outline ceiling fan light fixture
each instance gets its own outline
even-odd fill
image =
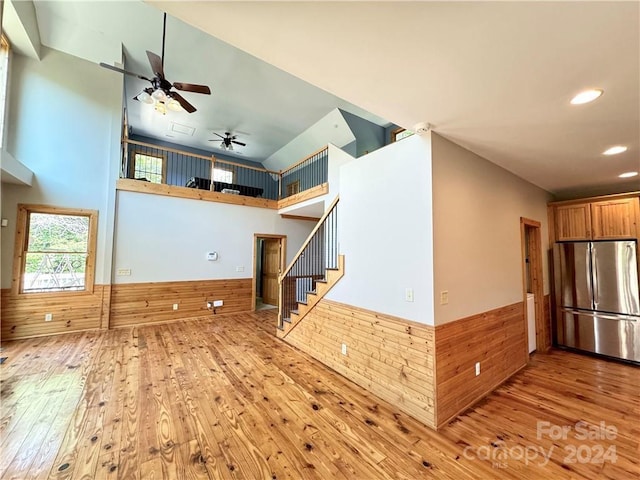
[[[162,102],[158,101],[157,103],[156,101],[155,109],[156,111],[163,115],[166,115],[167,111],[167,108],[164,102]]]
[[[574,96],[570,102],[573,105],[579,105],[588,103],[593,101],[600,97],[604,92],[602,89],[590,89],[581,92]]]
[[[173,111],[182,111],[183,109],[179,102],[175,99],[173,98],[169,100],[169,102],[167,104],[167,108]]]
[[[625,146],[618,145],[616,146],[611,147],[603,152],[603,155],[607,155],[607,156],[619,154],[625,152],[628,148]]]
[[[166,94],[162,89],[158,88],[153,92],[151,96],[157,101],[161,101],[163,102],[167,99],[167,95]]]
[[[146,104],[152,104],[154,103],[154,99],[152,97],[147,91],[143,90],[140,94],[137,95],[137,100]]]

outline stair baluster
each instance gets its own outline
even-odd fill
[[[337,205],[340,198],[336,198],[320,220],[288,267],[280,278],[281,298],[278,319],[278,328],[284,329],[284,322],[291,322],[291,312],[295,313],[299,303],[305,304],[307,300],[307,293],[316,291],[316,282],[325,280],[327,269],[334,270],[338,268],[338,212]]]

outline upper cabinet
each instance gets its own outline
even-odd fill
[[[555,211],[556,241],[569,241],[591,239],[591,221],[590,208],[589,204],[576,204],[578,205],[556,206]]]
[[[550,217],[554,230],[554,241],[561,241],[632,239],[637,239],[640,219],[640,199],[637,195],[633,196],[625,195],[617,195],[609,197],[600,197],[575,201],[554,203],[550,204]]]
[[[636,231],[638,220],[638,198],[629,198],[616,200],[595,202],[591,204],[592,239],[597,240],[634,238],[637,236]]]

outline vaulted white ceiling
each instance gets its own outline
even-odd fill
[[[235,150],[224,154],[262,162],[337,107],[344,109],[382,126],[388,122],[273,66],[175,18],[167,17],[164,71],[167,79],[172,81],[210,85],[212,95],[181,93],[198,110],[193,114],[169,111],[165,116],[156,113],[152,106],[133,100],[150,83],[132,76],[124,76],[129,123],[134,133],[220,154],[220,139],[212,133],[234,132],[247,147],[235,146]],[[161,55],[163,15],[161,11],[141,1],[86,1],[48,0],[34,2],[41,42],[46,46],[98,63],[119,64],[124,50],[125,69],[150,78],[154,77],[145,50]],[[112,72],[114,82],[122,82],[123,74]]]
[[[640,180],[620,180],[618,174],[640,168],[640,4],[636,2],[200,2],[177,2],[151,1],[157,7],[292,74],[395,123],[409,128],[418,122],[432,122],[435,131],[549,191],[640,189]],[[568,102],[576,92],[589,87],[603,88],[604,95],[591,105],[573,106]],[[626,153],[608,158],[600,154],[608,147],[619,144],[629,146]]]
[[[211,85],[213,95],[184,94],[199,110],[195,114],[171,113],[163,118],[131,98],[148,84],[131,76],[126,83],[131,124],[138,133],[215,152],[212,131],[236,130],[248,146],[237,151],[249,159],[265,159],[337,106],[381,124],[389,121],[410,128],[418,122],[431,122],[435,131],[543,188],[562,195],[578,191],[609,192],[640,189],[640,179],[620,180],[618,174],[640,168],[640,3],[636,2],[251,2],[150,2],[36,1],[35,7],[42,44],[96,62],[117,63],[123,46],[128,69],[150,76],[145,50],[161,53],[162,10],[177,18],[168,18],[165,72],[170,80]],[[604,88],[605,94],[594,103],[578,106],[568,104],[573,94],[587,87]],[[629,147],[626,153],[610,157],[601,155],[607,147],[619,144]],[[194,127],[193,136],[175,132],[182,127]]]

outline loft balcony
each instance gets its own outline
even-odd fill
[[[270,171],[254,162],[234,162],[218,158],[136,140],[125,138],[123,142],[121,172],[117,185],[118,190],[169,196],[273,209],[282,209],[328,194],[328,168],[329,146],[324,147],[301,160],[292,162],[291,166],[281,171]]]

